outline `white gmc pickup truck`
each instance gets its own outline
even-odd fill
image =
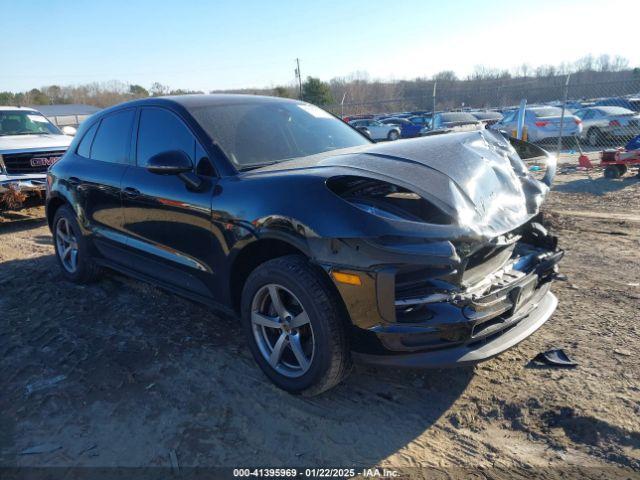
[[[45,190],[47,169],[61,157],[71,142],[75,130],[71,127],[64,127],[64,132],[59,129],[38,111],[30,108],[0,106],[0,209],[10,203],[7,198],[22,198]]]

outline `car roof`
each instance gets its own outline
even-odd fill
[[[266,96],[246,94],[194,94],[170,96],[156,97],[156,98],[174,102],[179,104],[188,109],[189,108],[205,106],[226,105],[237,103],[270,103],[275,102],[302,103],[298,100],[279,97]],[[144,99],[143,101],[148,100],[152,99]]]
[[[218,106],[227,105],[253,103],[257,104],[282,103],[304,104],[298,100],[279,97],[275,97],[245,94],[188,94],[186,95],[162,96],[137,99],[121,103],[100,111],[95,114],[92,118],[100,118],[113,112],[125,108],[129,108],[143,106],[174,106],[181,107],[187,111],[192,108],[211,106],[220,105]]]
[[[617,114],[628,113],[633,113],[633,111],[623,107],[614,105],[612,106],[605,105],[601,106],[591,106],[582,108],[585,110],[591,110],[600,111],[605,113],[614,114],[619,113]]]

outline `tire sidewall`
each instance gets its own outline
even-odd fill
[[[260,268],[253,273],[246,282],[242,295],[242,315],[243,327],[252,355],[264,373],[278,386],[292,393],[301,393],[312,386],[320,380],[330,367],[331,359],[329,326],[309,292],[292,277],[291,273],[274,265],[270,265],[265,268]],[[314,336],[315,348],[311,365],[308,371],[302,376],[295,378],[290,378],[282,375],[273,369],[262,355],[254,337],[251,319],[251,308],[254,296],[264,286],[271,283],[278,284],[288,289],[296,296],[309,316]]]

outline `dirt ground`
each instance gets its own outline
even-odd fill
[[[403,371],[357,366],[350,378],[334,390],[313,399],[293,397],[274,388],[253,363],[234,318],[217,318],[205,308],[148,285],[113,274],[90,286],[69,285],[60,275],[42,208],[0,214],[0,466],[164,466],[177,462],[182,466],[342,466],[433,467],[449,476],[457,467],[482,468],[488,478],[553,477],[569,470],[585,478],[628,477],[640,472],[640,181],[629,176],[615,181],[576,172],[560,174],[545,209],[567,255],[561,266],[569,281],[554,284],[560,307],[550,321],[533,336],[500,357],[471,368],[423,371]],[[574,369],[542,368],[529,362],[538,352],[560,346],[580,365]]]

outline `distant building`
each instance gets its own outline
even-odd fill
[[[91,115],[101,110],[101,108],[89,105],[79,104],[59,104],[55,105],[33,105],[29,107],[39,111],[53,123],[59,127],[69,126],[76,127]]]

